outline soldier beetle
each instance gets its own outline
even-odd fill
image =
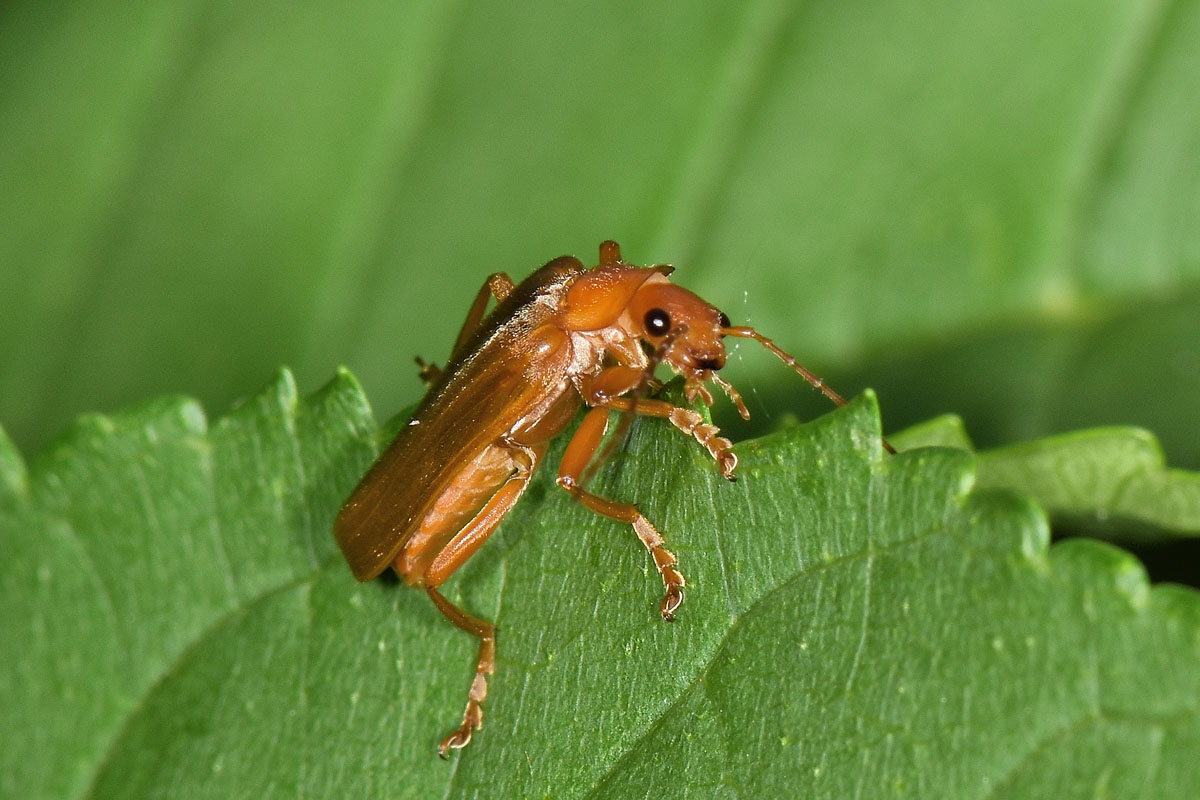
[[[693,293],[668,281],[670,265],[639,267],[622,262],[618,244],[608,240],[599,246],[599,266],[589,270],[573,256],[555,258],[517,285],[503,272],[489,276],[472,305],[444,370],[416,359],[429,389],[409,421],[365,475],[335,519],[335,537],[356,579],[367,582],[391,567],[407,584],[423,588],[449,622],[480,639],[476,668],[461,725],[440,742],[439,755],[466,746],[482,723],[487,681],[495,666],[495,626],[452,605],[437,588],[476,552],[522,495],[552,440],[565,429],[583,404],[590,407],[561,458],[556,483],[591,511],[630,525],[649,554],[666,588],[659,612],[669,622],[683,599],[684,578],[658,530],[633,504],[603,498],[584,489],[586,471],[596,459],[613,411],[664,418],[707,450],[725,478],[733,482],[738,461],[730,441],[694,409],[640,396],[661,362],[683,377],[686,399],[712,405],[709,380],[726,393],[744,419],[750,415],[738,392],[717,374],[727,360],[723,337],[752,338],[837,404],[845,401],[776,344],[749,326],[733,326],[728,317]],[[485,309],[493,296],[498,304],[485,319]]]

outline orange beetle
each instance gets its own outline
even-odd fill
[[[488,676],[495,668],[495,629],[491,623],[468,614],[447,601],[437,588],[475,553],[525,491],[550,442],[565,429],[583,403],[591,407],[567,447],[559,467],[557,483],[591,511],[630,524],[653,560],[666,588],[660,614],[669,622],[683,599],[684,578],[658,530],[632,504],[608,500],[584,490],[582,476],[597,454],[613,410],[664,418],[707,449],[726,479],[733,480],[737,462],[731,442],[694,410],[639,396],[660,361],[683,376],[687,399],[712,404],[706,380],[720,386],[745,418],[750,415],[736,390],[717,375],[726,358],[723,336],[755,339],[839,405],[845,401],[771,341],[750,327],[732,326],[727,316],[693,293],[668,281],[670,266],[638,267],[622,262],[618,244],[609,240],[600,245],[599,265],[589,271],[576,257],[557,257],[517,285],[503,272],[490,276],[474,301],[444,371],[417,360],[430,388],[414,414],[356,487],[335,520],[335,537],[356,578],[366,582],[392,567],[407,584],[423,587],[439,610],[455,625],[480,639],[475,675],[461,725],[440,742],[439,755],[465,746],[482,723]],[[491,314],[483,317],[490,296],[499,302]]]

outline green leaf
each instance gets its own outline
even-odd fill
[[[1166,467],[1160,444],[1150,432],[1134,428],[1110,428],[1078,431],[979,453],[977,486],[1013,489],[1030,495],[1057,520],[1069,528],[1127,542],[1200,536],[1200,474]],[[907,430],[891,438],[901,450],[924,446],[943,446],[975,451],[959,417],[947,416]]]
[[[1162,452],[1155,438],[1146,431],[1126,428],[1089,430],[994,450],[982,455],[979,462],[980,485],[1010,486],[1036,495],[1049,509],[1091,529],[1117,529],[1129,536],[1155,537],[1157,532],[1194,537],[1200,534],[1200,474],[1166,469]]]
[[[890,429],[910,425],[950,410],[966,420],[974,440],[985,449],[1081,428],[1136,425],[1154,431],[1172,464],[1200,468],[1200,439],[1189,399],[1200,393],[1200,293],[1195,288],[1120,307],[1100,308],[1080,317],[1062,316],[1033,322],[1017,321],[921,344],[902,354],[874,360],[844,378],[850,386],[867,383],[878,391]]]
[[[805,425],[739,446],[739,482],[723,482],[698,448],[663,423],[643,421],[593,486],[605,495],[634,501],[663,531],[689,581],[687,599],[674,626],[656,618],[661,585],[633,533],[568,501],[546,469],[492,539],[446,586],[450,599],[499,623],[499,662],[488,696],[486,726],[449,764],[434,757],[436,741],[458,721],[470,676],[475,643],[445,622],[423,595],[391,580],[355,584],[331,541],[331,517],[374,453],[374,426],[358,386],[345,373],[308,400],[297,401],[287,375],[210,427],[191,400],[162,400],[110,417],[85,417],[25,471],[11,446],[0,440],[0,642],[0,722],[16,735],[0,751],[0,794],[6,797],[623,797],[636,796],[1189,797],[1200,779],[1194,753],[1200,744],[1200,598],[1191,588],[1149,587],[1139,563],[1113,546],[1082,540],[1047,547],[1047,524],[1035,505],[1011,491],[974,489],[973,456],[961,450],[927,447],[884,458],[872,396]]]
[[[162,392],[186,391],[217,409],[253,390],[279,363],[296,364],[301,387],[313,387],[344,362],[377,394],[397,402],[416,393],[410,356],[443,359],[475,288],[495,269],[521,276],[563,252],[591,258],[600,239],[617,238],[632,262],[675,262],[679,281],[771,336],[850,395],[867,384],[878,389],[890,428],[956,410],[986,446],[1099,424],[1140,424],[1156,431],[1174,462],[1200,467],[1193,409],[1197,385],[1200,145],[1199,4],[1107,0],[820,3],[714,0],[681,4],[524,2],[519,5],[381,0],[288,4],[171,2],[103,4],[8,0],[0,34],[0,418],[23,449],[37,450],[81,410],[118,408]],[[1045,326],[1079,333],[994,350],[1027,357],[933,362],[923,356],[998,326],[1036,334]],[[765,358],[746,361],[747,384],[795,392],[790,380]],[[1134,384],[1102,357],[1113,350],[1155,370]],[[1137,314],[1137,335],[1109,336],[1088,322]],[[1164,327],[1150,301],[1184,310]],[[893,377],[880,368],[891,361],[911,366]]]
[[[343,493],[370,460],[373,425],[363,399],[349,376],[341,375],[324,391],[298,406],[291,376],[285,373],[266,391],[208,429],[201,408],[191,399],[163,399],[112,417],[92,415],[81,419],[21,475],[12,447],[0,447],[9,492],[0,519],[0,548],[4,553],[0,638],[6,645],[2,692],[8,731],[29,731],[0,754],[0,794],[12,797],[80,797],[143,718],[166,710],[154,702],[157,692],[193,683],[195,667],[216,661],[226,670],[250,669],[220,647],[228,631],[264,623],[281,600],[293,598],[336,553],[328,532]],[[160,739],[159,746],[186,745],[189,759],[204,751],[199,737]],[[211,703],[231,676],[226,672],[203,685]],[[257,630],[272,651],[286,647],[279,631]],[[262,669],[257,674],[284,691],[296,686]],[[187,723],[178,706],[167,712],[175,723]]]

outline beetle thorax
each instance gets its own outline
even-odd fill
[[[577,377],[597,374],[605,365],[606,355],[612,355],[622,363],[637,366],[646,366],[648,361],[637,340],[619,325],[614,325],[591,331],[573,331],[569,332],[572,349],[572,357],[569,368],[570,376]]]

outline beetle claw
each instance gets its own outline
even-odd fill
[[[734,473],[738,464],[737,456],[730,449],[725,449],[718,458],[720,470],[724,478],[731,482],[737,481]]]
[[[472,699],[468,703],[461,726],[443,739],[440,743],[438,749],[439,757],[444,760],[448,758],[449,749],[462,749],[470,743],[474,730],[482,728],[482,706],[476,701]]]
[[[660,611],[664,621],[671,622],[675,621],[674,611],[681,605],[683,598],[683,593],[679,586],[675,585],[668,586],[667,592],[660,606]]]
[[[444,760],[448,759],[449,749],[460,749],[466,746],[470,742],[472,735],[471,731],[459,729],[443,739],[439,745],[438,752],[440,758]]]
[[[419,368],[419,378],[428,389],[440,378],[442,371],[440,367],[435,364],[425,362],[420,356],[416,356],[415,361]]]

